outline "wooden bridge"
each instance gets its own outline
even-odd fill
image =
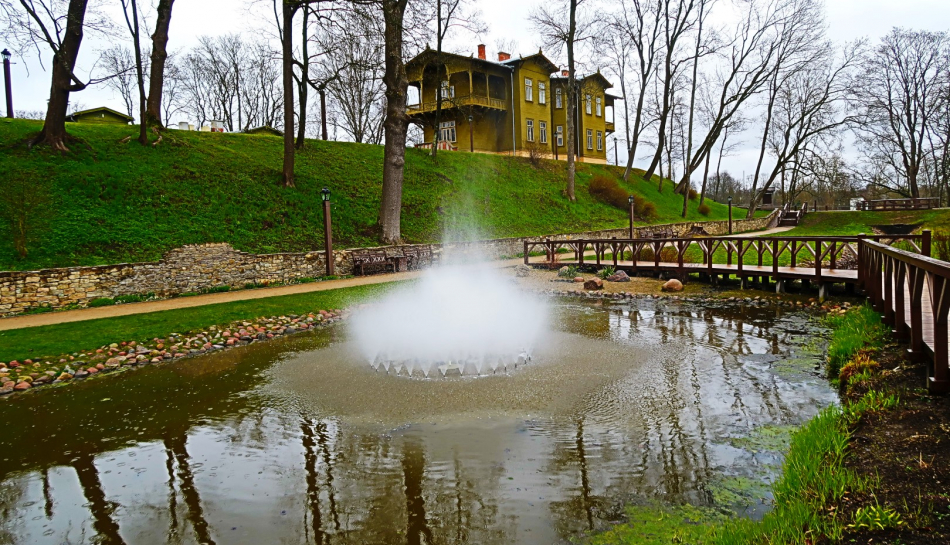
[[[822,298],[829,284],[845,284],[851,289],[862,290],[899,340],[909,342],[912,359],[930,362],[928,386],[933,393],[950,393],[950,263],[931,258],[931,231],[924,231],[921,235],[833,237],[723,237],[610,240],[548,240],[524,243],[524,264],[552,269],[572,264],[586,270],[596,270],[608,265],[631,274],[671,274],[685,282],[693,273],[715,282],[718,277],[737,277],[744,288],[751,279],[764,284],[769,279],[775,281],[777,291],[783,291],[787,281],[799,280],[817,285]]]

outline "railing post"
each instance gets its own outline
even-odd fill
[[[913,361],[920,362],[924,361],[925,356],[924,352],[923,327],[922,321],[923,305],[920,304],[923,293],[925,275],[925,271],[913,265],[908,265],[908,277],[910,301],[913,302],[910,306],[911,322],[910,327],[911,343],[911,357]]]
[[[684,267],[684,255],[685,250],[683,246],[685,241],[681,240],[677,241],[678,261],[678,267],[680,276],[680,280],[685,284],[686,278]]]
[[[579,251],[577,260],[580,268],[584,263],[585,258],[586,246],[587,244],[585,240],[581,239],[579,243],[580,250]]]
[[[921,254],[927,257],[932,257],[932,231],[928,229],[923,231],[922,234],[923,236],[921,244]]]
[[[821,282],[822,271],[821,267],[822,263],[822,243],[820,240],[816,240],[814,246],[815,244],[815,280],[816,284]]]
[[[743,245],[744,245],[742,240],[739,240],[738,243],[737,258],[737,262],[738,272],[742,274],[744,262]]]
[[[891,327],[895,326],[893,303],[893,275],[894,259],[888,255],[883,257],[884,262],[883,289],[884,311],[883,322]]]
[[[946,293],[948,278],[933,273],[929,279],[933,288],[932,293],[940,299],[931,301],[934,314],[934,329],[933,333],[934,341],[933,351],[934,355],[933,366],[933,374],[929,384],[929,390],[933,393],[945,393],[950,391],[950,358],[948,352],[948,311],[950,311],[950,294]]]
[[[775,238],[772,242],[772,258],[773,280],[778,281],[779,257],[779,240]]]
[[[865,233],[862,233],[857,236],[858,282],[858,286],[861,290],[866,291],[865,285],[866,265],[866,248],[864,242]]]
[[[894,301],[894,309],[895,320],[893,332],[897,340],[904,342],[908,341],[908,325],[906,321],[906,303],[905,296],[906,274],[906,264],[898,259],[895,263],[896,268],[895,272]]]

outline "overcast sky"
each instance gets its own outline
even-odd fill
[[[950,31],[950,0],[826,0],[826,11],[830,37],[839,43],[864,37],[877,39],[896,26],[937,31]],[[170,46],[174,51],[194,45],[198,36],[241,32],[259,36],[273,15],[265,10],[250,8],[248,0],[176,0],[171,31]],[[537,0],[476,0],[490,31],[484,36],[458,36],[449,46],[461,52],[474,53],[477,43],[487,43],[490,55],[494,55],[498,40],[513,41],[518,45],[513,54],[537,52],[540,39],[531,32],[529,15],[541,2]],[[20,110],[44,110],[49,86],[49,73],[41,68],[36,58],[19,59],[13,68],[15,109]],[[122,99],[100,85],[73,95],[72,102],[87,107],[107,106],[120,111],[124,110]],[[751,142],[726,162],[726,167],[737,176],[754,169],[756,150]],[[87,39],[80,57],[80,66],[86,70],[92,69],[99,52],[110,45],[103,40]]]

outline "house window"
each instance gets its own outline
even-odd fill
[[[525,81],[525,101],[529,102],[533,101],[533,80],[526,78]]]
[[[586,114],[591,116],[592,112],[592,102],[591,98],[592,98],[590,94],[586,94]]]
[[[539,121],[540,142],[543,144],[547,144],[548,142],[547,129],[547,125],[545,121]]]
[[[556,127],[556,142],[558,147],[563,147],[564,145],[563,126],[560,126],[560,125]]]
[[[546,105],[546,85],[543,81],[538,83],[538,88],[539,104]]]
[[[603,134],[601,131],[597,131],[597,150],[599,151],[603,151]]]
[[[450,85],[448,81],[443,81],[441,85],[441,98],[446,99],[455,98],[455,87]]]
[[[596,115],[597,117],[601,117],[602,113],[602,101],[601,97],[597,97],[596,100]]]
[[[528,118],[527,123],[527,141],[532,142],[534,141],[534,121]]]
[[[593,150],[593,132],[590,128],[587,131],[587,149],[589,150]]]
[[[445,122],[440,122],[440,140],[448,142],[456,142],[456,125],[455,121],[449,121]]]
[[[562,102],[562,89],[558,87],[555,91],[555,106],[557,109],[561,109],[563,107]]]

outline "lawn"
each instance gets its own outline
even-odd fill
[[[157,260],[167,251],[189,243],[228,242],[239,250],[255,253],[304,251],[323,247],[321,188],[332,190],[335,242],[339,248],[376,245],[383,147],[340,142],[308,141],[297,157],[297,188],[280,187],[281,138],[267,136],[168,131],[157,147],[120,142],[125,136],[134,135],[134,127],[71,124],[67,129],[76,138],[67,154],[54,153],[47,148],[26,148],[25,140],[40,129],[39,122],[0,120],[0,165],[9,188],[18,183],[48,194],[47,202],[32,214],[37,223],[24,260],[15,255],[8,221],[0,222],[0,271]],[[577,232],[628,226],[628,212],[594,200],[586,189],[593,175],[619,176],[621,168],[579,163],[575,204],[564,195],[565,163],[544,160],[537,168],[523,158],[446,151],[435,160],[423,150],[407,150],[401,232],[408,243],[438,242],[448,238],[495,238]],[[674,194],[669,180],[659,192],[658,181],[641,180],[622,186],[657,206],[653,223],[681,221],[682,197]],[[698,201],[690,201],[688,220],[726,219],[727,206],[709,201],[709,217],[698,214]],[[9,192],[0,195],[0,207],[12,198]]]

